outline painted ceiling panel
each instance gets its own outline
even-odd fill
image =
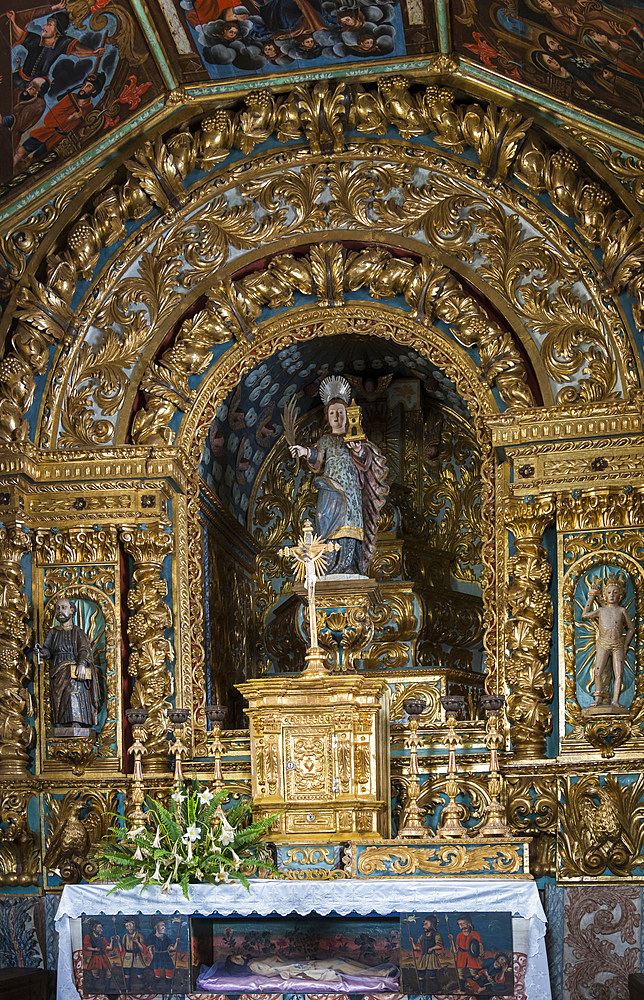
[[[613,120],[640,133],[644,131],[644,1],[635,0],[625,3],[618,0],[494,0],[486,5],[473,0],[452,0],[452,42],[458,55],[513,80],[536,88],[592,114]]]
[[[80,154],[109,135],[139,111],[152,103],[163,91],[162,78],[130,5],[120,0],[65,0],[37,6],[27,0],[16,0],[0,19],[0,194],[7,194],[29,181],[73,161]]]
[[[243,0],[157,0],[160,14],[173,38],[178,54],[186,56],[189,51],[198,53],[206,79],[223,80],[234,78],[252,81],[278,73],[323,70],[336,65],[366,65],[384,59],[437,51],[437,43],[432,9],[427,0]]]
[[[189,99],[228,98],[261,85],[279,87],[326,76],[355,79],[394,71],[419,75],[439,51],[460,58],[459,85],[469,76],[499,92],[500,100],[516,100],[575,125],[599,119],[618,142],[626,135],[644,136],[644,0],[417,0],[54,0],[36,7],[33,0],[17,0],[0,15],[0,196],[3,212],[26,207],[25,193],[42,199],[91,161],[98,165]]]

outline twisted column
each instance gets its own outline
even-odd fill
[[[508,617],[505,628],[508,657],[506,664],[506,677],[512,689],[507,703],[513,749],[517,757],[543,756],[546,748],[546,735],[552,731],[552,715],[548,703],[553,699],[553,678],[546,670],[549,659],[553,625],[553,608],[548,590],[552,571],[542,540],[544,531],[554,518],[555,510],[554,496],[537,497],[533,502],[513,498],[506,501],[506,526],[514,536],[515,553],[508,561],[509,581],[507,593]]]
[[[171,608],[162,600],[167,596],[167,583],[161,576],[164,561],[172,549],[172,537],[164,531],[162,524],[150,524],[146,527],[124,527],[120,534],[125,550],[133,558],[132,586],[128,594],[127,603],[130,614],[127,625],[130,654],[128,671],[135,681],[131,699],[131,708],[144,708],[149,712],[146,724],[146,768],[148,772],[167,770],[168,754],[167,738],[169,697],[173,691],[173,677],[165,666],[175,658],[171,641],[165,637],[165,631],[172,626]]]
[[[31,630],[25,620],[29,615],[29,603],[23,590],[24,578],[21,566],[21,556],[31,548],[31,539],[19,523],[0,528],[0,777],[15,777],[29,775],[29,749],[33,739],[33,732],[25,717],[31,713],[31,697],[25,686],[31,678],[31,668],[24,651],[30,640]]]

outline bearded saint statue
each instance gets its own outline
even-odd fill
[[[338,549],[329,555],[325,568],[326,574],[365,574],[374,551],[377,526],[381,508],[389,489],[386,480],[388,471],[384,456],[374,444],[366,440],[350,440],[345,437],[348,430],[347,408],[351,401],[351,387],[344,378],[329,376],[322,381],[319,389],[328,427],[314,446],[298,446],[291,435],[290,454],[304,459],[316,475],[315,484],[317,491],[316,532],[321,538],[338,542]]]

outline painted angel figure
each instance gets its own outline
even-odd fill
[[[320,384],[319,393],[324,406],[328,429],[312,447],[295,444],[293,410],[285,411],[285,429],[291,455],[303,458],[316,475],[315,484],[317,488],[316,532],[321,538],[338,542],[339,547],[330,557],[326,567],[326,574],[365,574],[374,551],[377,526],[381,509],[388,491],[386,480],[388,470],[384,456],[369,440],[346,439],[349,424],[347,410],[351,401],[351,387],[344,378],[328,376]]]

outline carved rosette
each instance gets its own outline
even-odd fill
[[[131,613],[127,625],[128,639],[131,647],[128,671],[135,681],[131,699],[131,707],[145,707],[148,711],[146,753],[146,766],[148,770],[165,770],[168,765],[167,738],[168,721],[167,717],[168,699],[173,692],[173,677],[166,665],[175,659],[171,641],[164,636],[173,623],[170,609],[163,599],[167,594],[167,583],[161,576],[164,561],[172,549],[172,538],[160,524],[151,524],[146,527],[124,527],[120,534],[125,550],[133,559],[132,585],[126,602]]]
[[[26,687],[31,675],[31,668],[24,651],[30,640],[31,630],[25,620],[29,615],[29,605],[24,590],[24,577],[21,566],[21,556],[31,548],[30,537],[19,524],[0,528],[0,776],[4,777],[29,775],[29,750],[34,734],[25,717],[32,712],[31,697]]]
[[[549,658],[553,624],[553,609],[548,590],[552,570],[542,540],[545,529],[554,519],[555,505],[554,496],[542,496],[529,503],[521,499],[510,498],[506,504],[506,526],[514,536],[515,554],[508,559],[507,620],[505,630],[507,655],[506,662],[506,676],[511,689],[507,709],[511,727],[512,746],[517,757],[530,757],[545,754],[547,734],[552,731],[552,715],[548,704],[553,698],[553,677],[546,670]]]

